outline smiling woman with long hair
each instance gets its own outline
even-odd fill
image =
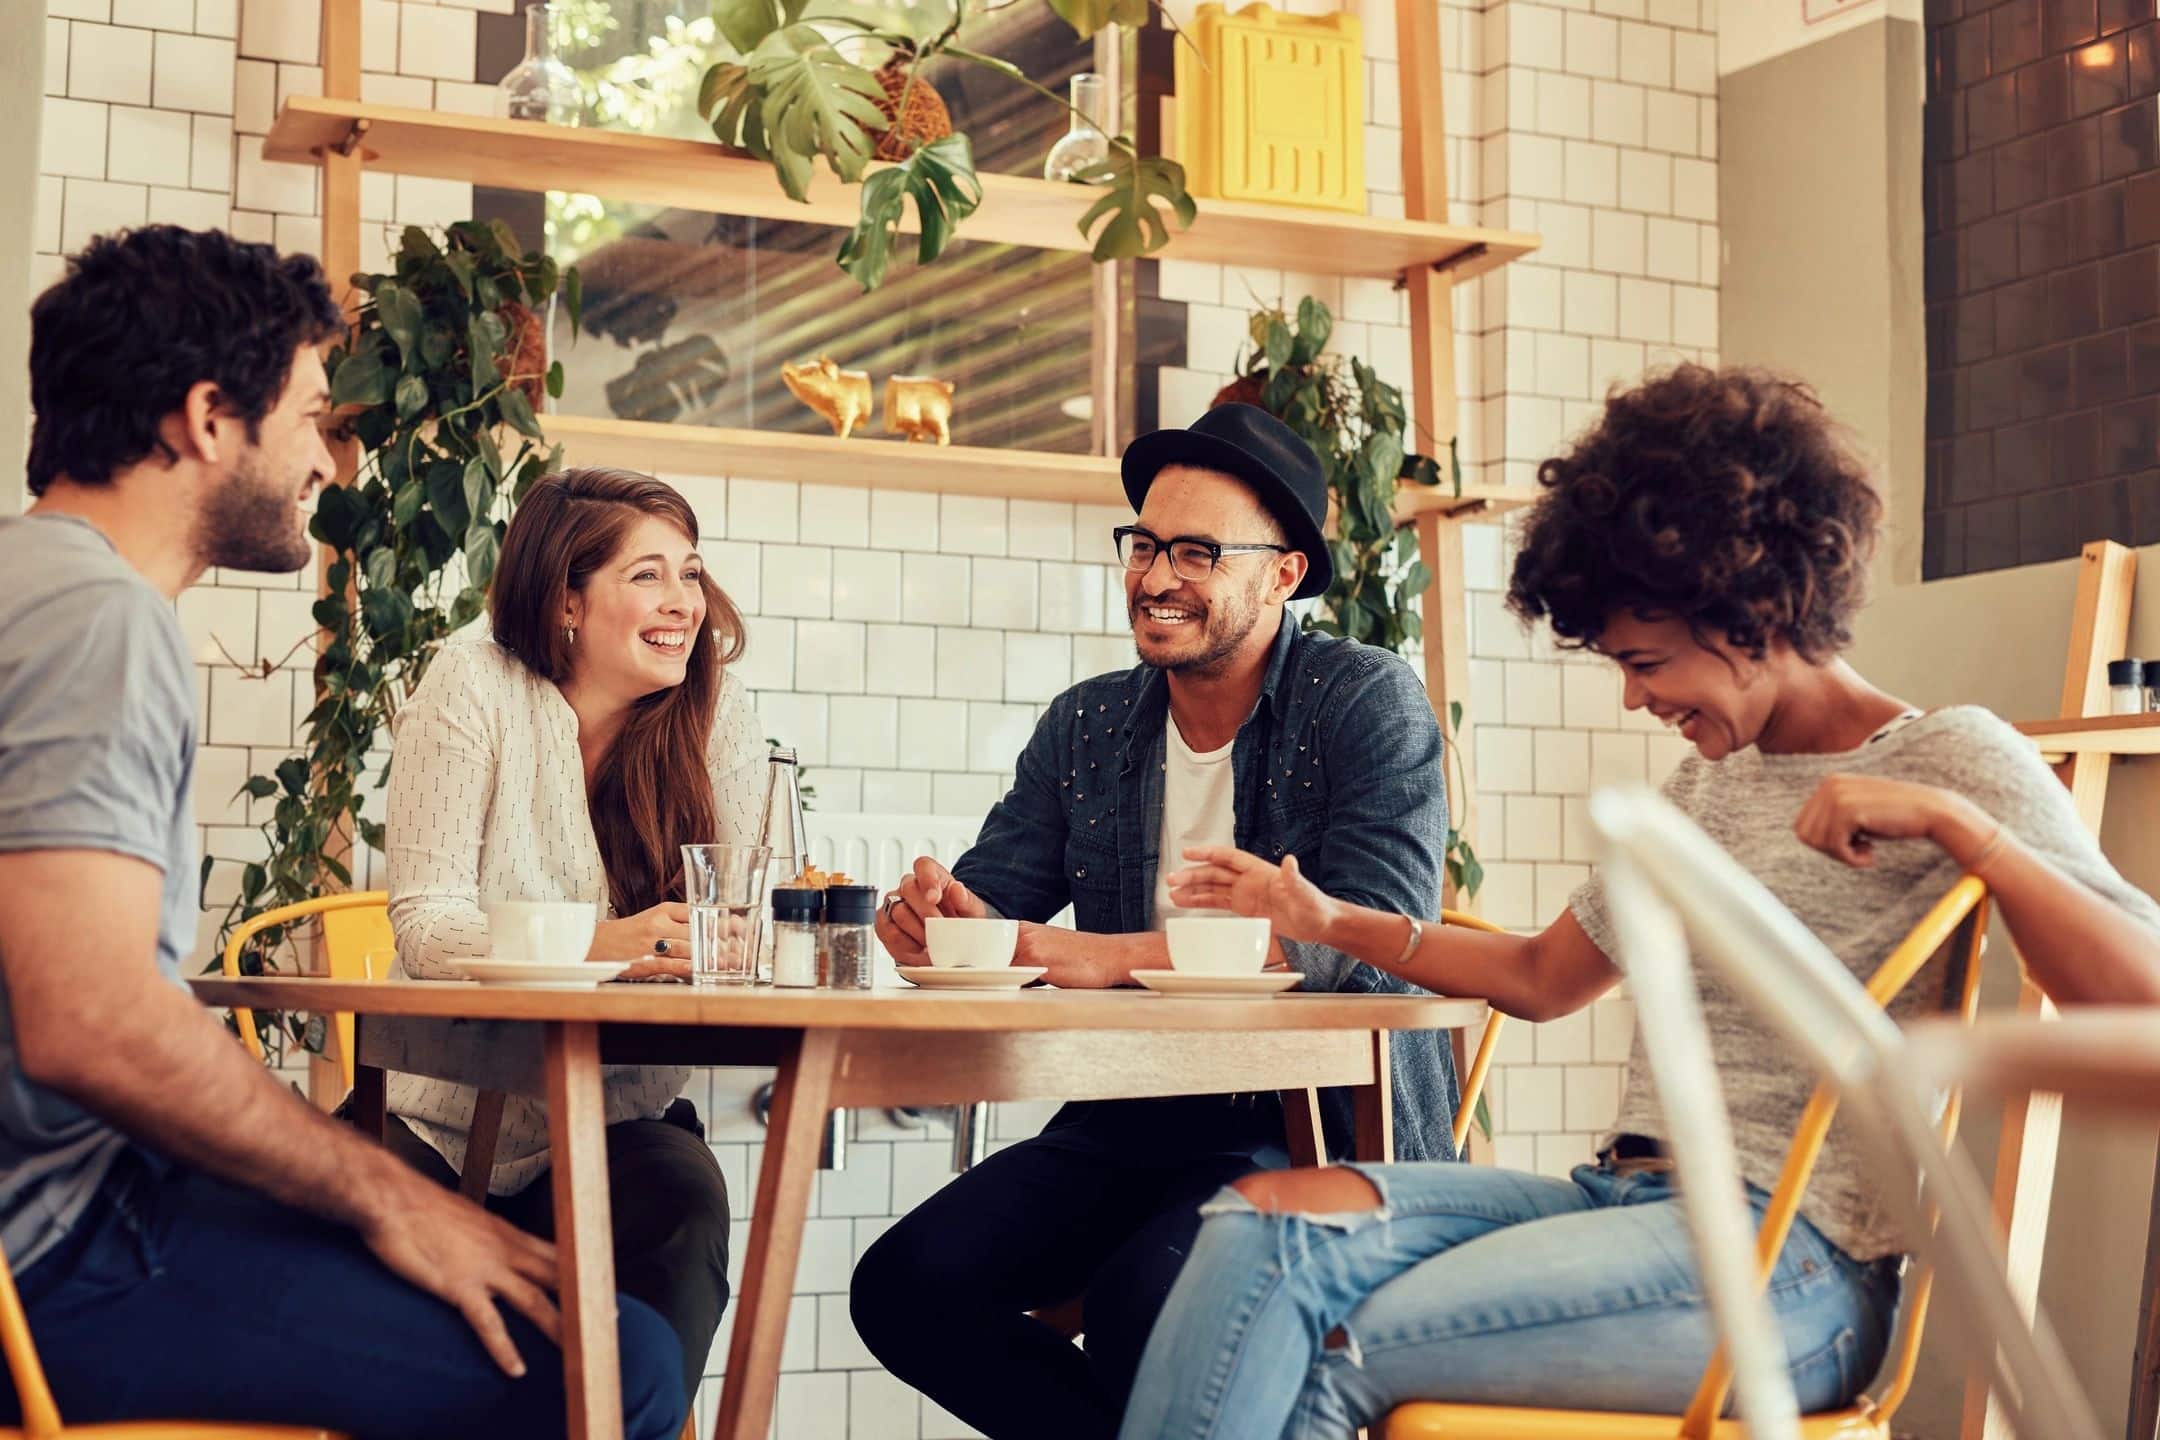
[[[632,960],[630,979],[688,974],[689,936],[679,846],[754,842],[765,748],[746,693],[728,667],[743,649],[743,620],[697,557],[697,517],[678,492],[647,475],[579,468],[541,478],[515,509],[491,588],[489,626],[448,643],[397,717],[386,830],[391,913],[401,971],[412,978],[456,978],[449,960],[489,954],[488,903],[517,900],[584,902],[604,909],[587,960]],[[604,1076],[619,1288],[666,1315],[682,1340],[685,1385],[694,1393],[727,1295],[728,1204],[723,1181],[690,1101],[679,1098],[689,1067],[608,1066]],[[476,1093],[471,1088],[400,1074],[389,1083],[391,1148],[448,1185],[463,1164]],[[546,1112],[539,1102],[513,1096],[505,1107],[488,1205],[536,1234],[551,1231]]]

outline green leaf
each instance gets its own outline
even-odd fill
[[[384,329],[398,345],[403,369],[410,371],[418,357],[420,331],[424,320],[423,307],[418,297],[404,287],[393,283],[380,286],[375,295],[377,314]]]
[[[1360,453],[1359,467],[1362,474],[1371,484],[1383,485],[1392,491],[1402,467],[1403,447],[1400,434],[1381,430],[1369,435]]]
[[[1449,702],[1449,723],[1451,731],[1459,732],[1462,723],[1464,712],[1463,703],[1459,700]]]
[[[1105,26],[1115,24],[1135,29],[1143,28],[1149,20],[1149,0],[1048,0],[1050,8],[1073,28],[1079,38],[1088,39]]]
[[[514,387],[504,389],[498,397],[505,420],[521,433],[536,439],[544,439],[544,435],[528,400],[522,391]]]
[[[499,554],[499,540],[493,525],[481,525],[473,527],[466,537],[464,551],[470,583],[476,587],[484,587],[492,577]]]
[[[1305,353],[1302,363],[1310,363],[1325,350],[1332,333],[1332,316],[1327,306],[1313,297],[1307,296],[1300,301],[1297,316],[1298,348]]]
[[[420,375],[408,374],[399,380],[395,388],[395,404],[400,422],[411,422],[426,408],[429,396],[427,383]]]
[[[361,508],[348,485],[330,485],[322,488],[318,494],[316,511],[310,526],[311,536],[335,550],[349,549]]]
[[[712,9],[714,22],[721,35],[738,53],[746,55],[755,50],[773,31],[794,20],[802,8],[799,0],[788,14],[775,0],[715,0]]]
[[[371,637],[379,641],[402,633],[412,617],[413,607],[410,598],[395,588],[371,588],[362,594],[361,606],[367,629]]]
[[[1290,362],[1294,346],[1294,338],[1288,326],[1278,317],[1270,320],[1266,328],[1264,342],[1264,352],[1267,363],[1271,369],[1280,370]]]
[[[266,776],[256,775],[250,777],[240,791],[253,799],[266,799],[278,792],[278,785],[276,781]]]
[[[881,283],[888,265],[891,243],[904,219],[907,199],[914,199],[919,223],[918,263],[926,264],[938,257],[953,235],[956,226],[979,206],[982,196],[968,137],[957,133],[918,148],[906,160],[872,175],[861,187],[860,220],[842,243],[837,262],[868,292]]]
[[[1399,583],[1399,593],[1407,599],[1422,595],[1432,584],[1434,577],[1432,571],[1421,561],[1412,564]]]
[[[372,406],[384,404],[390,397],[395,375],[385,364],[381,346],[377,344],[348,354],[337,366],[331,377],[331,398],[334,406]]]
[[[491,508],[494,490],[494,481],[484,460],[476,454],[467,463],[463,472],[463,496],[468,514],[477,517],[485,517]]]
[[[1078,225],[1083,236],[1093,233],[1092,257],[1096,262],[1139,258],[1167,244],[1171,234],[1160,207],[1167,207],[1183,229],[1190,226],[1197,215],[1197,206],[1186,189],[1182,165],[1161,157],[1139,157],[1122,139],[1114,144],[1107,160],[1078,174],[1079,182],[1105,187],[1105,192],[1082,217]],[[1099,232],[1095,224],[1107,216]]]
[[[420,482],[408,480],[399,489],[393,503],[392,516],[394,524],[401,528],[409,526],[419,514],[425,501],[425,492]]]
[[[791,198],[806,201],[812,161],[820,155],[845,183],[857,182],[873,154],[873,135],[885,128],[886,120],[878,104],[886,95],[872,73],[844,57],[824,35],[808,24],[797,24],[774,32],[763,40],[748,61],[748,78],[764,92],[760,111],[776,172]]]
[[[306,794],[308,778],[307,762],[300,756],[288,756],[275,767],[275,778],[286,794],[298,797]]]
[[[267,883],[267,872],[261,863],[249,863],[243,867],[241,886],[241,898],[250,904],[260,897]]]
[[[560,399],[564,393],[565,383],[565,372],[560,359],[551,363],[545,378],[546,393],[553,399]]]
[[[397,563],[396,551],[388,545],[371,551],[366,557],[364,569],[369,587],[377,589],[395,588]]]
[[[453,532],[463,532],[472,518],[466,506],[463,473],[454,463],[445,462],[431,465],[427,471],[426,483],[429,502],[439,523]]]

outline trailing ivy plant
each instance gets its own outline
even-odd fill
[[[1254,403],[1281,419],[1313,448],[1322,463],[1335,505],[1335,531],[1329,542],[1335,577],[1307,628],[1400,652],[1407,642],[1423,639],[1418,601],[1434,578],[1419,556],[1415,531],[1397,524],[1392,510],[1401,484],[1461,486],[1460,466],[1451,440],[1444,483],[1440,462],[1408,448],[1406,410],[1399,389],[1380,379],[1362,359],[1329,352],[1333,320],[1327,305],[1305,296],[1293,316],[1273,307],[1260,309],[1249,320],[1250,348],[1239,356],[1236,378],[1215,400]],[[1473,898],[1482,883],[1483,868],[1455,813],[1450,813],[1445,872],[1458,892]],[[1451,701],[1447,718],[1451,755],[1464,713],[1460,701]]]
[[[481,614],[510,504],[560,461],[560,449],[548,447],[536,414],[543,396],[562,392],[562,365],[548,362],[541,314],[560,290],[576,333],[581,295],[576,271],[523,248],[503,222],[466,221],[437,237],[418,226],[405,229],[391,273],[353,276],[359,307],[350,335],[326,360],[337,424],[363,451],[354,480],[322,490],[309,532],[331,552],[313,614],[324,641],[313,671],[316,702],[305,718],[303,750],[245,783],[244,793],[269,812],[262,822],[268,857],[244,865],[218,948],[240,922],[273,908],[350,886],[349,837],[380,850],[383,824],[366,811],[366,789],[381,789],[387,768],[380,764],[366,786],[373,751],[447,635]],[[265,1046],[280,1054],[287,1036],[320,1051],[322,1020],[255,1012]],[[247,974],[273,965],[287,927],[271,927],[253,938],[240,963]]]
[[[883,136],[912,113],[922,65],[940,55],[993,70],[1070,112],[1070,103],[1007,61],[966,48],[957,38],[971,7],[990,9],[985,0],[961,0],[895,9],[876,0],[716,0],[713,13],[721,35],[741,58],[716,63],[705,73],[698,104],[720,140],[770,164],[787,194],[803,202],[819,159],[845,184],[860,184],[860,219],[843,242],[837,261],[867,292],[881,283],[910,198],[918,215],[917,263],[935,260],[983,197],[968,136],[955,132],[909,145],[903,158],[863,180]],[[1160,156],[1142,156],[1128,136],[1116,135],[1106,160],[1074,177],[1104,192],[1077,223],[1096,261],[1137,258],[1168,243],[1168,216],[1189,227],[1197,212],[1180,165]],[[1110,24],[1145,25],[1153,0],[1043,0],[1083,40]],[[896,75],[893,91],[880,81],[880,71]]]

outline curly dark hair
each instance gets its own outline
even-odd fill
[[[1864,465],[1809,386],[1765,370],[1741,367],[1714,369],[1689,363],[1610,396],[1597,426],[1538,469],[1542,494],[1530,511],[1509,587],[1508,606],[1526,621],[1548,618],[1562,647],[1586,648],[1617,612],[1681,619],[1701,639],[1720,638],[1757,660],[1780,639],[1813,663],[1849,646],[1883,507]]]
[[[222,232],[153,225],[94,239],[68,262],[66,275],[43,292],[32,306],[31,389],[35,418],[27,467],[29,490],[40,496],[58,476],[96,486],[155,451],[177,459],[160,434],[161,423],[200,381],[214,382],[227,409],[247,422],[250,439],[284,390],[296,348],[342,335],[346,324],[315,259],[302,255],[282,257],[269,245],[241,242]]]

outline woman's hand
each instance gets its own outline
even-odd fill
[[[690,979],[691,951],[688,905],[683,903],[662,902],[636,914],[597,925],[587,961],[631,961],[631,966],[619,979],[636,980],[667,976]]]
[[[1257,856],[1229,847],[1192,847],[1182,853],[1193,864],[1166,877],[1172,903],[1182,908],[1220,909],[1271,921],[1277,938],[1321,942],[1344,907],[1302,876],[1295,855],[1286,855],[1279,867]]]
[[[1795,832],[1805,844],[1856,869],[1873,867],[1876,841],[1932,838],[1962,864],[1968,864],[1986,846],[1993,833],[1994,821],[1969,800],[1953,791],[1914,783],[1865,776],[1833,775],[1823,779],[1796,819]]]

